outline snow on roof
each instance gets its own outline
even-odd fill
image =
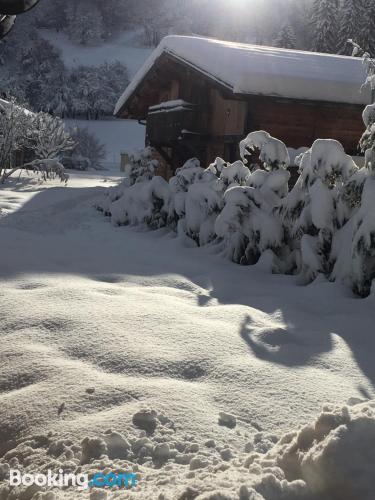
[[[360,58],[282,49],[277,48],[227,42],[214,39],[186,36],[167,36],[161,42],[135,76],[116,105],[115,114],[119,113],[162,53],[169,54],[209,76],[227,87],[235,93],[283,97],[288,98],[356,104],[367,104],[373,101],[371,89],[361,86],[367,77]]]
[[[164,109],[172,109],[178,107],[185,107],[183,106],[190,107],[194,105],[182,99],[178,99],[176,100],[164,101],[157,105],[149,107],[149,111],[154,111]]]
[[[17,109],[22,109],[26,115],[33,115],[34,113],[29,110],[18,105],[13,104],[10,102],[1,98],[0,99],[0,110],[1,108],[5,109],[9,109],[12,105],[15,105]]]
[[[149,114],[156,114],[174,112],[184,110],[192,110],[195,105],[179,99],[180,100],[176,100],[166,101],[154,106],[150,106],[148,110]]]

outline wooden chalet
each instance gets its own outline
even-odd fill
[[[342,143],[348,154],[358,155],[358,141],[363,131],[362,112],[365,105],[373,102],[371,89],[361,87],[365,79],[365,72],[361,60],[356,58],[225,42],[206,38],[179,36],[170,36],[165,38],[135,76],[116,106],[115,115],[120,118],[137,119],[146,126],[146,144],[152,146],[164,160],[167,171],[163,174],[169,176],[189,158],[198,157],[203,165],[207,165],[219,156],[231,162],[239,158],[238,143],[251,131],[263,129],[283,141],[290,148],[310,147],[316,138],[334,138]]]

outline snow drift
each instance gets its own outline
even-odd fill
[[[173,421],[165,415],[146,407],[133,415],[133,424],[126,434],[109,429],[97,436],[85,437],[80,441],[69,437],[61,438],[53,434],[32,436],[24,439],[6,452],[0,460],[0,498],[10,500],[20,498],[38,500],[54,500],[72,497],[76,492],[72,486],[50,491],[46,487],[8,486],[6,480],[12,467],[20,470],[22,474],[34,474],[40,471],[40,463],[44,470],[61,470],[65,473],[86,474],[90,478],[99,471],[106,474],[135,473],[138,479],[138,486],[122,494],[116,488],[109,490],[97,489],[79,492],[80,497],[93,499],[126,498],[139,498],[221,500],[364,500],[373,499],[373,471],[375,467],[375,403],[352,400],[347,407],[334,408],[327,405],[314,421],[300,429],[284,435],[279,438],[260,432],[237,447],[220,447],[213,438],[192,442],[180,436]],[[232,422],[236,425],[235,416],[225,415]]]

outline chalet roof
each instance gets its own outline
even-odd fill
[[[372,102],[372,91],[367,87],[361,88],[367,76],[361,59],[350,57],[235,43],[208,38],[185,36],[167,36],[161,42],[135,76],[116,105],[115,114],[120,112],[161,55],[167,53],[225,86],[235,94],[249,94],[318,101],[338,102],[353,104],[367,104]]]

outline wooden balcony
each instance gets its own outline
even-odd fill
[[[207,120],[205,115],[202,111],[199,106],[180,100],[162,103],[159,105],[150,107],[147,118],[146,132],[149,143],[166,147],[172,147],[181,140],[199,140],[206,134],[207,128],[206,124]]]

